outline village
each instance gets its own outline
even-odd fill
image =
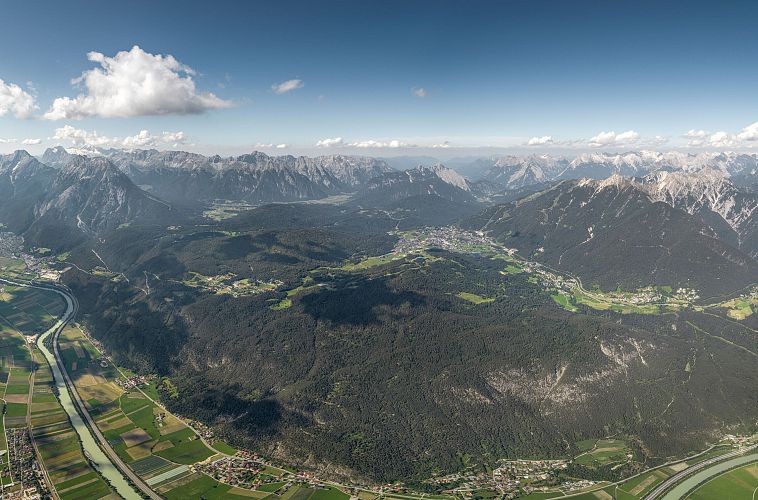
[[[437,248],[449,251],[464,253],[479,253],[496,250],[497,244],[482,231],[467,231],[454,226],[445,226],[443,227],[428,227],[415,231],[402,232],[398,233],[399,239],[394,248],[392,253],[403,254],[427,248]]]
[[[53,268],[55,263],[53,258],[48,255],[49,249],[37,249],[39,255],[34,255],[24,251],[24,238],[10,232],[0,232],[0,258],[15,259],[19,259],[24,262],[26,269],[23,273],[27,277],[32,276],[47,280],[57,281],[63,272]],[[8,271],[0,266],[0,270]]]
[[[501,498],[515,498],[534,492],[554,491],[557,487],[566,492],[580,490],[595,485],[595,481],[572,479],[568,478],[562,479],[560,473],[569,467],[570,460],[518,460],[504,459],[497,462],[497,467],[490,472],[461,472],[432,478],[426,481],[447,493],[466,498],[474,498],[483,490],[496,491]]]
[[[13,479],[13,484],[3,484],[2,498],[15,498],[32,499],[49,498],[49,492],[44,476],[44,472],[39,463],[32,443],[28,427],[14,429],[7,429],[6,434],[10,474]],[[22,488],[9,492],[4,492],[5,488],[15,485],[20,484]]]

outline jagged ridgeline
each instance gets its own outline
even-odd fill
[[[758,281],[758,268],[753,257],[758,249],[755,245],[755,219],[752,215],[758,204],[758,198],[748,193],[740,193],[721,176],[709,172],[694,174],[671,174],[664,172],[657,178],[647,178],[643,184],[616,174],[602,181],[563,181],[553,187],[508,204],[490,207],[465,223],[466,227],[488,231],[501,242],[554,267],[577,274],[590,284],[596,284],[605,289],[623,288],[632,289],[657,284],[696,288],[712,295],[737,290]],[[724,196],[709,196],[709,192],[720,188]],[[710,173],[712,183],[705,182]]]
[[[108,150],[100,153],[143,189],[167,201],[178,203],[205,202],[216,200],[240,200],[253,203],[316,199],[357,190],[370,179],[392,169],[384,162],[371,158],[333,155],[314,158],[287,156],[272,157],[259,152],[233,157],[206,156],[179,151],[139,150],[135,151]],[[74,156],[59,147],[46,151],[42,160],[52,165],[68,165]]]
[[[387,160],[351,156],[273,157],[258,153],[227,158],[182,152],[102,150],[80,155],[55,147],[38,160],[23,152],[0,157],[0,221],[33,247],[46,247],[58,254],[64,281],[81,302],[81,319],[122,365],[170,378],[171,390],[162,394],[171,409],[215,426],[231,441],[291,462],[347,471],[376,480],[421,479],[436,471],[458,470],[469,463],[493,464],[497,459],[576,456],[578,441],[610,435],[624,436],[640,460],[651,461],[698,447],[722,434],[753,432],[758,415],[754,395],[758,377],[750,287],[756,280],[754,156],[640,153],[583,156],[573,159],[538,156],[451,161],[455,170],[425,159],[424,165],[396,171]],[[586,298],[610,293],[634,295],[642,286],[659,294],[685,296],[674,311],[658,307],[615,307]],[[547,272],[563,284],[576,277],[582,284],[558,293],[545,287]],[[624,470],[597,471],[611,478]]]

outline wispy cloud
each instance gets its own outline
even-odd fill
[[[416,97],[423,98],[427,97],[428,94],[426,89],[422,87],[413,87],[411,90],[412,95]]]
[[[364,140],[360,140],[352,142],[347,142],[341,137],[337,137],[335,138],[328,138],[320,140],[316,143],[316,147],[323,148],[351,147],[361,149],[380,149],[389,148],[393,149],[404,148],[414,148],[418,145],[408,143],[400,140],[376,140],[372,139]]]
[[[275,93],[280,95],[292,91],[302,88],[304,86],[304,82],[299,79],[292,79],[276,84],[272,84],[271,88]]]
[[[382,141],[372,140],[366,140],[350,143],[349,146],[363,149],[368,148],[375,148],[379,149],[384,148],[392,148],[392,149],[408,147],[416,147],[415,145],[406,143],[399,140]]]

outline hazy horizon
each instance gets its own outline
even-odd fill
[[[172,5],[136,2],[112,17],[94,2],[81,0],[61,5],[39,5],[16,1],[4,3],[5,19],[29,19],[38,27],[30,38],[26,23],[8,23],[0,37],[0,153],[25,148],[36,154],[53,145],[177,149],[225,155],[254,150],[309,155],[338,152],[376,156],[401,155],[481,155],[496,151],[523,153],[545,151],[560,153],[654,149],[752,151],[758,144],[758,71],[751,61],[758,46],[753,24],[758,8],[754,2],[730,2],[728,7],[689,1],[685,8],[653,1],[629,4],[587,1],[482,2],[482,10],[451,1],[360,3],[333,1],[327,5],[308,2],[216,2],[213,17],[191,2],[179,10]]]

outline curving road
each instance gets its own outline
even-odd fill
[[[128,500],[135,500],[147,497],[156,500],[161,498],[121,460],[97,427],[93,419],[87,410],[65,368],[58,349],[58,339],[60,334],[78,311],[78,301],[65,289],[56,285],[23,283],[0,278],[0,282],[11,285],[41,289],[57,293],[64,299],[67,305],[66,311],[54,325],[39,337],[38,346],[50,365],[52,370],[60,402],[70,419],[73,426],[79,437],[88,459],[100,473],[113,487],[120,496]],[[53,353],[44,345],[44,341],[52,335]]]
[[[707,468],[712,465],[723,462],[736,457],[747,454],[752,451],[758,450],[758,444],[743,449],[739,449],[732,452],[709,459],[687,468],[664,481],[648,494],[644,498],[644,500],[654,500],[658,498],[667,498],[666,493],[673,489],[678,484],[694,474]]]

